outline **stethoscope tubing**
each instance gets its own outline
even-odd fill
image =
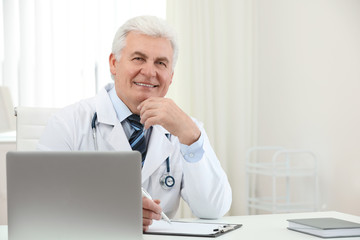
[[[93,136],[94,141],[94,145],[95,151],[98,151],[97,135],[96,130],[96,124],[95,124],[97,117],[97,113],[96,111],[92,119],[92,124],[91,124]]]
[[[99,150],[97,140],[96,124],[97,116],[97,112],[95,112],[91,122],[92,133],[94,141],[94,145],[95,151],[97,151]],[[167,185],[166,181],[163,183],[161,183],[161,185],[164,184],[166,186],[164,187],[163,185],[164,190],[167,186],[167,188],[171,188],[174,186],[175,182],[174,178],[170,175],[170,159],[171,158],[167,157],[166,162],[166,171],[167,173],[165,175],[173,180],[173,184],[170,186]],[[171,136],[170,134],[166,134],[166,136],[170,141]]]

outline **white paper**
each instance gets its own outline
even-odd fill
[[[216,233],[223,228],[226,224],[222,225],[217,223],[218,224],[209,223],[187,222],[177,222],[175,221],[170,224],[165,221],[161,220],[159,221],[153,221],[153,223],[146,232],[151,233],[163,233],[176,234],[199,235],[205,235],[214,234]]]

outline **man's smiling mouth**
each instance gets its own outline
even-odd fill
[[[157,87],[159,85],[155,85],[140,83],[134,82],[135,85],[142,86],[146,87],[153,88]]]

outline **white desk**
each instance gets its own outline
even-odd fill
[[[313,236],[292,231],[287,229],[288,223],[286,220],[292,218],[328,217],[333,217],[360,223],[360,217],[336,212],[317,212],[315,213],[307,213],[285,214],[254,215],[248,216],[237,216],[225,217],[219,220],[207,221],[210,222],[239,223],[243,224],[243,227],[221,236],[214,239],[228,240],[244,240],[248,239],[255,240],[263,240],[267,239],[282,240],[309,240],[313,239],[316,240],[322,239]],[[188,240],[195,239],[197,238],[166,236],[151,235],[144,235],[143,240],[159,240],[181,239]],[[0,240],[7,240],[7,226],[2,225],[0,228]],[[344,240],[359,240],[360,237],[355,237],[353,238],[337,238],[337,240],[343,239]],[[201,239],[213,239],[215,238],[198,238]]]

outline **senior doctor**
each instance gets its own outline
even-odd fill
[[[143,230],[146,231],[154,219],[159,221],[161,210],[171,218],[175,215],[179,205],[180,197],[184,199],[191,209],[194,215],[200,218],[218,218],[222,216],[229,210],[232,200],[232,192],[226,175],[221,166],[217,157],[210,144],[202,123],[189,116],[177,106],[173,100],[165,97],[172,80],[178,53],[178,47],[173,31],[165,21],[153,16],[141,16],[128,20],[117,32],[113,41],[112,52],[109,57],[110,71],[114,80],[98,93],[95,97],[78,102],[59,111],[50,119],[38,144],[38,149],[42,150],[63,151],[85,151],[89,150],[110,151],[127,151],[132,149],[129,142],[134,129],[128,117],[134,114],[140,116],[140,122],[144,127],[144,136],[146,148],[142,155],[144,159],[142,170],[142,185],[155,200],[143,199]],[[164,180],[167,176],[171,176],[171,180],[164,185]],[[94,139],[93,129],[96,133]]]

